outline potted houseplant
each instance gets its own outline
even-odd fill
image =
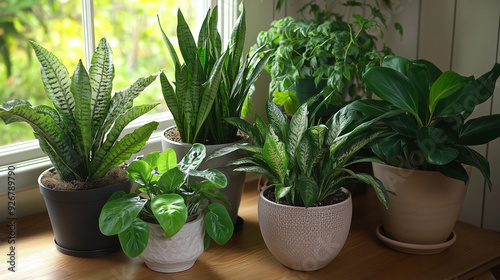
[[[179,47],[184,61],[182,65],[167,36],[162,32],[164,40],[175,65],[175,90],[164,73],[160,75],[162,90],[165,101],[173,116],[176,126],[166,129],[162,141],[163,149],[173,148],[179,156],[185,155],[193,143],[202,143],[206,145],[208,155],[214,150],[237,141],[247,141],[246,137],[238,134],[238,129],[222,119],[230,117],[240,117],[243,106],[253,90],[253,85],[267,62],[268,54],[261,58],[258,54],[242,56],[246,33],[245,12],[244,8],[235,25],[226,51],[221,48],[220,34],[217,30],[217,23],[218,11],[216,6],[213,11],[208,11],[201,28],[197,44],[195,41],[181,11],[178,11],[178,21],[177,32]],[[238,220],[237,214],[241,198],[245,177],[245,172],[235,172],[230,168],[226,166],[229,162],[240,157],[240,153],[232,153],[211,162],[207,165],[203,164],[202,168],[214,167],[223,172],[228,177],[228,188],[223,190],[228,196],[232,206],[230,214],[234,223]]]
[[[475,118],[469,118],[475,106],[487,100],[492,96],[497,78],[500,74],[500,64],[495,64],[492,70],[477,78],[472,77],[464,77],[452,71],[443,72],[430,62],[425,60],[411,60],[395,56],[389,56],[384,59],[382,66],[369,69],[363,76],[366,84],[381,100],[364,100],[355,104],[354,108],[373,118],[392,110],[403,110],[399,115],[381,121],[383,133],[371,144],[372,150],[385,164],[374,164],[374,173],[384,184],[387,189],[395,192],[397,196],[391,199],[391,206],[383,211],[382,228],[378,229],[380,237],[393,247],[417,253],[435,253],[443,250],[450,246],[454,237],[453,229],[459,214],[466,191],[471,169],[475,167],[482,173],[491,190],[490,171],[488,161],[480,154],[468,146],[485,144],[500,136],[500,115],[492,115]]]
[[[131,121],[154,108],[158,104],[132,106],[132,101],[145,88],[156,79],[157,74],[141,78],[127,88],[111,94],[114,75],[111,50],[107,40],[102,38],[92,58],[92,63],[88,73],[80,60],[71,78],[66,68],[53,54],[35,42],[30,42],[41,65],[42,79],[49,97],[55,106],[32,106],[29,102],[22,100],[9,101],[0,106],[0,117],[7,124],[23,121],[31,125],[42,150],[46,153],[53,164],[53,168],[43,172],[39,178],[40,191],[44,197],[55,236],[54,241],[58,250],[66,254],[80,256],[95,256],[105,254],[119,249],[118,239],[107,237],[101,234],[98,227],[98,218],[101,208],[112,193],[117,190],[130,191],[131,185],[121,164],[141,148],[158,125],[158,122],[151,122],[126,135],[120,141],[118,138],[124,127]]]
[[[195,143],[185,156],[177,163],[176,153],[170,148],[161,153],[157,152],[150,153],[144,158],[133,161],[127,168],[127,174],[131,181],[137,183],[138,187],[135,193],[127,194],[122,191],[115,192],[104,206],[99,219],[99,225],[102,232],[107,235],[113,235],[118,234],[123,251],[130,257],[140,257],[150,269],[161,272],[176,272],[186,270],[192,267],[205,248],[209,245],[211,238],[219,244],[225,244],[233,234],[233,224],[225,207],[221,204],[212,200],[222,201],[229,206],[228,198],[215,188],[226,188],[227,180],[224,174],[215,169],[197,170],[206,155],[205,145]],[[189,176],[202,177],[203,181],[188,184]]]
[[[308,9],[313,16],[311,19],[286,17],[272,22],[269,30],[260,32],[252,51],[271,50],[272,54],[265,69],[272,76],[269,91],[274,97],[273,101],[278,104],[283,104],[284,108],[288,114],[293,114],[300,104],[304,103],[308,98],[319,93],[324,97],[318,100],[310,107],[311,112],[322,102],[324,107],[318,109],[318,116],[330,116],[337,110],[348,102],[360,98],[365,89],[361,76],[370,66],[380,65],[381,57],[393,52],[385,44],[381,51],[377,50],[376,43],[377,37],[369,33],[369,30],[375,28],[380,30],[379,37],[383,39],[383,33],[375,20],[387,24],[378,6],[373,6],[355,1],[348,1],[342,5],[351,6],[367,6],[372,12],[372,18],[368,19],[358,14],[352,15],[356,22],[350,23],[344,20],[343,15],[331,11],[332,7],[327,4],[325,10],[321,8],[311,0],[298,11],[302,13]],[[397,28],[402,32],[401,25],[396,24]],[[369,90],[365,95],[370,96]]]
[[[270,124],[266,125],[257,115],[254,126],[241,119],[233,118],[228,120],[250,135],[253,144],[239,144],[214,152],[211,158],[235,149],[242,149],[250,155],[232,163],[239,166],[237,170],[252,172],[266,176],[272,186],[263,189],[260,194],[258,208],[259,224],[263,238],[268,248],[275,257],[286,266],[295,270],[310,271],[320,269],[329,264],[342,248],[349,231],[352,214],[352,203],[350,193],[343,187],[353,182],[360,181],[365,182],[373,186],[379,199],[383,205],[388,206],[388,196],[381,182],[372,175],[350,171],[347,167],[357,162],[369,162],[378,159],[365,157],[354,160],[354,155],[380,133],[370,125],[376,121],[363,122],[350,112],[349,105],[341,109],[324,124],[315,125],[308,120],[307,103],[302,104],[289,121],[276,104],[268,100],[266,104],[266,113]],[[387,117],[395,113],[390,112],[380,118]]]

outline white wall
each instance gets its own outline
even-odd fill
[[[462,75],[473,75],[478,76],[491,69],[495,62],[500,62],[500,45],[499,41],[500,21],[500,1],[494,0],[478,0],[474,1],[464,0],[393,0],[393,11],[383,10],[391,27],[386,33],[385,42],[398,55],[413,59],[426,59],[432,61],[443,70],[453,70]],[[466,199],[460,216],[460,220],[479,226],[500,231],[500,141],[495,139],[492,143],[475,148],[490,160],[493,186],[492,192],[488,192],[481,174],[477,170],[473,171]],[[271,20],[281,18],[286,15],[296,16],[296,11],[309,0],[288,0],[284,8],[279,13],[274,10],[276,0],[246,0],[245,5],[247,12],[247,48],[254,43],[257,35],[261,30],[268,30]],[[269,76],[265,72],[257,84],[253,99],[254,109],[260,116],[264,116],[263,105],[268,95]],[[500,113],[500,81],[497,85],[493,98],[476,108],[473,117],[484,115]],[[404,34],[402,41],[392,26],[395,21],[403,24]],[[318,4],[324,2],[317,0]],[[367,0],[370,4],[374,1]],[[354,11],[360,13],[364,11]]]

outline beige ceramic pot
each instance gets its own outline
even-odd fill
[[[184,271],[192,267],[198,258],[204,252],[204,239],[205,231],[203,221],[203,215],[199,215],[198,219],[185,224],[178,233],[170,238],[167,238],[164,231],[160,225],[146,222],[150,230],[148,242],[147,246],[144,252],[139,256],[150,269],[158,272],[169,273]]]
[[[234,151],[234,152],[218,158],[213,159],[207,162],[203,162],[198,169],[202,170],[210,168],[217,169],[226,175],[228,182],[226,188],[218,190],[226,194],[231,204],[231,209],[228,209],[231,218],[234,224],[236,224],[238,211],[241,200],[244,185],[246,176],[246,172],[241,172],[233,171],[234,167],[232,166],[226,166],[231,162],[244,156],[244,154],[238,151]],[[180,143],[167,139],[163,133],[161,138],[162,148],[163,151],[171,147],[176,153],[178,161],[191,149],[192,144]],[[234,143],[228,143],[230,144],[210,145],[206,145],[206,152],[207,156],[217,149],[233,145]],[[165,132],[175,127],[175,125],[166,129]],[[246,138],[243,142],[249,142]]]
[[[374,176],[381,180],[387,190],[394,192],[397,196],[389,195],[389,209],[381,207],[383,229],[388,238],[398,241],[413,244],[438,244],[445,243],[450,236],[455,225],[465,197],[467,186],[461,181],[447,177],[436,171],[425,171],[404,169],[383,164],[373,163]],[[465,166],[466,169],[470,177],[471,166]]]
[[[344,189],[349,195],[345,201],[332,205],[305,208],[278,204],[265,198],[263,194],[270,187],[266,187],[261,191],[258,204],[258,216],[261,233],[266,245],[271,253],[284,265],[292,269],[302,271],[312,271],[320,269],[328,265],[338,254],[344,245],[349,232],[352,216],[352,201],[350,193]]]

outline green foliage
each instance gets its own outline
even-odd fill
[[[181,11],[178,12],[177,38],[184,63],[181,63],[170,41],[160,26],[165,43],[175,64],[175,90],[164,73],[160,76],[163,95],[168,107],[172,113],[183,142],[190,143],[197,142],[215,144],[227,143],[237,140],[237,128],[223,121],[224,118],[233,117],[240,117],[244,105],[253,91],[253,84],[267,63],[270,54],[264,54],[262,58],[257,54],[243,56],[243,52],[246,30],[245,13],[244,9],[236,22],[231,35],[231,39],[226,50],[221,48],[221,38],[217,29],[218,13],[217,7],[212,11],[208,10],[196,43]]]
[[[391,118],[382,120],[381,135],[370,145],[374,153],[389,164],[411,169],[436,170],[450,177],[467,182],[469,178],[462,164],[472,165],[481,171],[491,189],[489,162],[480,154],[467,146],[480,145],[500,137],[500,115],[496,114],[472,119],[469,118],[475,107],[489,99],[493,94],[496,81],[500,75],[500,64],[496,63],[491,70],[478,78],[461,76],[453,71],[443,72],[430,62],[425,60],[411,60],[395,56],[389,56],[384,59],[382,66],[369,69],[363,76],[367,85],[381,100],[364,100],[355,104],[354,108],[375,119],[386,112],[398,110],[402,112]]]
[[[107,41],[104,37],[100,42],[92,58],[92,64],[88,73],[80,60],[71,78],[66,68],[56,56],[35,42],[31,44],[40,63],[42,79],[49,97],[54,107],[43,105],[33,106],[27,101],[17,99],[3,103],[0,107],[0,118],[7,124],[18,122],[25,122],[31,125],[35,136],[39,141],[40,147],[49,157],[62,180],[66,181],[77,180],[83,181],[101,178],[110,170],[128,159],[144,145],[151,134],[158,127],[158,122],[151,122],[126,135],[120,141],[118,138],[124,127],[133,120],[155,107],[158,104],[144,105],[133,107],[132,103],[141,91],[156,79],[156,75],[141,78],[129,87],[111,95],[114,72],[111,49]]]
[[[385,26],[385,20],[378,6],[372,6],[355,1],[348,1],[342,5],[353,6],[366,6],[372,9],[372,19],[367,19],[360,15],[354,14],[355,23],[349,23],[343,20],[343,16],[328,9],[323,10],[311,0],[298,12],[304,12],[308,7],[314,19],[296,19],[288,17],[272,22],[269,30],[260,32],[257,38],[257,42],[252,48],[252,52],[258,52],[271,49],[272,53],[266,68],[272,78],[268,93],[273,94],[275,103],[284,105],[287,113],[293,114],[298,107],[299,102],[292,87],[301,79],[314,79],[316,86],[322,81],[326,81],[326,85],[319,94],[328,101],[324,104],[330,104],[343,106],[349,102],[361,98],[359,92],[365,92],[364,83],[361,76],[369,67],[379,65],[383,56],[393,52],[385,45],[382,51],[378,51],[375,44],[377,37],[369,34],[368,30],[375,29],[380,30],[379,37],[383,39],[383,32],[375,20],[380,20]],[[371,93],[369,91],[365,94],[370,97]],[[279,1],[277,5],[281,5],[283,1]]]
[[[175,152],[171,149],[167,149],[163,153],[155,152],[149,154],[144,158],[133,161],[126,170],[131,181],[138,185],[136,193],[126,194],[122,191],[115,192],[102,209],[99,219],[99,226],[102,233],[106,235],[113,235],[118,234],[123,250],[129,257],[136,257],[144,251],[148,242],[149,228],[143,220],[159,223],[168,238],[173,236],[179,232],[186,222],[188,216],[204,215],[204,224],[207,235],[219,244],[225,244],[233,234],[234,227],[226,207],[214,200],[221,201],[230,207],[228,199],[222,192],[216,191],[216,188],[224,188],[227,184],[227,180],[224,174],[215,169],[197,170],[206,155],[205,145],[195,144],[178,164]],[[199,177],[205,180],[192,184],[188,184],[189,176]]]
[[[400,111],[389,112],[375,119],[366,122],[351,111],[351,106],[359,101],[343,107],[324,124],[314,125],[307,117],[307,104],[302,104],[293,116],[290,121],[285,117],[276,104],[268,100],[266,104],[266,113],[270,125],[260,124],[258,116],[253,126],[244,120],[233,118],[227,120],[249,135],[252,140],[252,144],[246,145],[235,145],[215,151],[209,159],[240,149],[247,152],[248,157],[236,160],[231,164],[240,166],[234,170],[252,172],[266,176],[270,184],[275,185],[275,193],[277,201],[283,198],[292,205],[309,207],[335,193],[342,187],[357,181],[361,181],[372,185],[381,203],[388,206],[388,197],[385,189],[379,180],[370,175],[362,173],[355,173],[347,168],[352,164],[361,161],[367,162],[380,160],[373,158],[353,159],[357,152],[371,142],[380,132],[372,125],[379,119],[393,116]]]

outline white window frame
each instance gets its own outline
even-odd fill
[[[0,146],[0,205],[7,205],[8,183],[8,175],[9,167],[15,167],[16,193],[22,208],[21,214],[17,210],[17,217],[27,216],[40,211],[40,209],[44,209],[42,195],[36,190],[38,187],[37,181],[40,174],[45,170],[53,166],[48,158],[41,150],[37,140],[31,140],[15,144]],[[219,6],[219,29],[225,45],[228,40],[238,12],[237,7],[240,0],[203,0],[202,8],[199,16],[202,20],[208,9],[217,5]],[[162,150],[160,142],[162,132],[168,127],[175,124],[172,116],[169,111],[148,116],[144,116],[130,123],[124,130],[122,134],[130,133],[137,128],[153,120],[160,123],[157,130],[153,133],[143,149],[140,153],[145,154],[154,151]],[[82,6],[82,18],[84,45],[84,55],[85,65],[90,65],[91,57],[95,48],[93,4],[93,0],[81,0]],[[0,211],[0,222],[7,220],[7,208]],[[24,193],[26,198],[22,198]]]

